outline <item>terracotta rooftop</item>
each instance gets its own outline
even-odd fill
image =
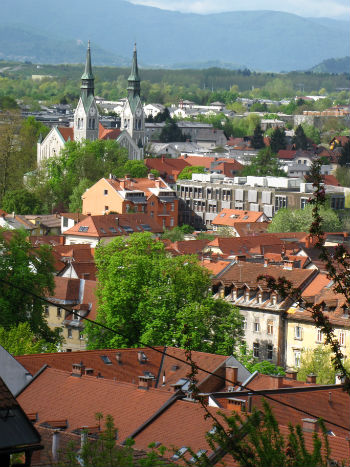
[[[195,255],[201,254],[206,245],[210,242],[206,239],[200,239],[198,240],[178,241],[168,244],[166,247],[167,250],[170,249],[180,254],[197,254]]]
[[[288,160],[294,160],[295,154],[296,154],[296,150],[285,150],[281,149],[280,151],[279,149],[277,156],[279,159]]]
[[[255,249],[253,250],[262,254],[265,252],[267,246],[279,246],[279,252],[283,246],[284,247],[285,242],[277,237],[268,233],[263,235],[252,236],[232,237],[219,237],[212,241],[208,245],[208,249],[212,248],[211,247],[220,249],[223,255],[249,255],[251,250]]]
[[[226,268],[230,265],[230,261],[219,261],[221,260],[215,261],[208,260],[204,259],[206,260],[201,261],[201,265],[207,269],[213,276],[217,276],[219,274]]]
[[[184,155],[186,156],[181,156],[177,159],[184,160],[190,165],[193,166],[200,166],[204,167],[210,171],[211,167],[212,162],[219,161],[226,162],[229,160],[226,158],[208,157],[202,156],[204,157],[198,156],[194,156]]]
[[[117,191],[129,190],[130,191],[136,190],[143,191],[149,197],[152,193],[151,188],[156,188],[165,189],[169,188],[162,178],[159,177],[154,179],[146,178],[135,178],[113,179],[106,179],[110,186],[114,188]]]
[[[98,238],[122,236],[130,234],[128,233],[149,231],[155,233],[160,233],[164,231],[151,216],[143,213],[133,213],[129,214],[114,214],[102,215],[88,216],[82,221],[76,224],[76,225],[64,232],[64,235],[76,235],[84,237],[93,237]]]
[[[66,142],[69,140],[73,141],[74,139],[74,128],[70,127],[58,127],[57,130],[59,131],[63,138]]]
[[[74,279],[56,276],[54,277],[55,285],[54,295],[52,298],[57,299],[55,300],[72,301],[77,300],[79,296],[80,280],[78,279]]]
[[[234,227],[236,222],[245,223],[254,223],[258,221],[264,214],[263,212],[249,211],[238,210],[232,209],[222,209],[218,215],[213,219],[212,224],[222,226],[230,226]]]
[[[99,125],[99,139],[104,140],[113,139],[117,139],[121,132],[120,128],[116,128],[108,129],[104,128],[100,122]]]

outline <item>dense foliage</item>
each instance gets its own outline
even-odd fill
[[[49,246],[43,245],[34,249],[27,240],[27,235],[24,229],[15,231],[0,231],[0,326],[8,329],[21,323],[28,323],[32,332],[40,339],[44,339],[50,342],[56,342],[59,334],[50,330],[43,315],[44,305],[41,300],[30,295],[26,291],[32,292],[39,296],[43,296],[49,293],[53,293],[54,288],[53,271],[53,258]],[[16,286],[20,286],[24,290],[19,290],[9,285],[1,280],[7,281]]]
[[[153,240],[150,233],[133,234],[127,238],[117,238],[108,244],[97,249],[95,255],[99,284],[98,290],[99,302],[97,320],[115,330],[117,334],[106,332],[101,333],[100,329],[95,326],[87,325],[88,344],[89,348],[115,348],[139,346],[141,342],[145,344],[160,345],[173,345],[208,352],[230,355],[242,336],[242,320],[237,309],[224,301],[213,299],[208,291],[211,285],[209,272],[201,267],[196,257],[192,256],[169,257],[162,242]]]
[[[250,175],[255,176],[285,176],[285,173],[280,167],[279,161],[277,157],[272,151],[270,146],[260,150],[256,156],[251,159],[250,165],[244,167],[241,173],[242,176],[246,176]]]
[[[40,353],[47,352],[56,352],[58,348],[56,344],[37,337],[31,330],[29,324],[23,321],[16,326],[14,325],[9,329],[0,326],[0,345],[13,355],[19,355]]]

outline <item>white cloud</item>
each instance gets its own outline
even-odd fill
[[[156,7],[163,9],[179,11],[189,13],[198,13],[202,14],[213,13],[217,13],[226,11],[259,10],[268,10],[283,11],[307,17],[325,17],[343,19],[347,20],[349,17],[349,0],[284,0],[282,3],[281,0],[207,0],[128,0],[132,3]]]

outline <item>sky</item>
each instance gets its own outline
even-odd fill
[[[197,13],[201,14],[218,13],[228,11],[257,10],[269,10],[282,11],[292,13],[306,17],[323,17],[348,20],[350,11],[349,0],[252,0],[127,0],[131,3],[156,7],[163,9],[179,11],[187,13]]]

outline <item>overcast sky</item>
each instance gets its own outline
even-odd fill
[[[190,13],[190,12],[203,14],[210,13],[217,13],[226,11],[253,10],[272,10],[290,12],[301,16],[312,17],[324,17],[348,20],[350,9],[349,0],[253,0],[127,0],[132,3],[156,7],[169,10],[173,10]]]

